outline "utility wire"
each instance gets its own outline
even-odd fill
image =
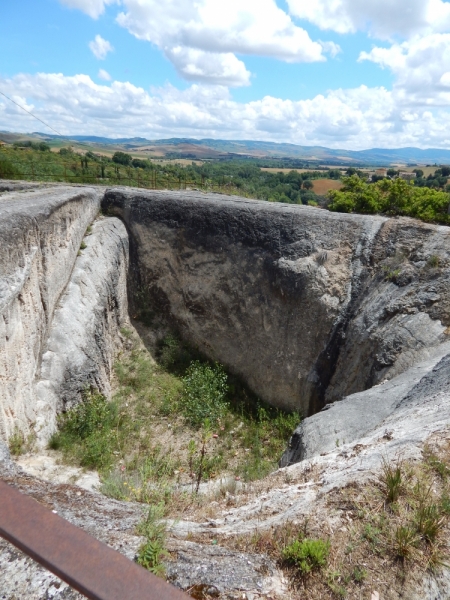
[[[20,108],[42,123],[60,136],[64,137],[61,133],[56,130],[41,119],[16,102],[9,97],[1,91],[0,92],[1,96],[2,95],[13,103]]]

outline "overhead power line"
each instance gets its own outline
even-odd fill
[[[59,135],[59,136],[64,137],[61,133],[56,130],[41,119],[16,102],[13,100],[11,98],[1,91],[0,92],[1,96],[2,95],[14,104],[26,112],[46,126]]]

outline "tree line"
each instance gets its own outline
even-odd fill
[[[356,173],[343,179],[344,184],[342,190],[332,190],[328,192],[328,209],[334,211],[348,213],[399,215],[408,216],[431,222],[450,223],[450,193],[433,187],[417,185],[399,178],[392,179],[384,178],[373,183],[369,183],[360,178]]]

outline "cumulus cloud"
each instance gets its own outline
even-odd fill
[[[230,0],[226,3],[215,0],[180,0],[175,3],[163,3],[158,0],[124,0],[126,11],[119,14],[117,21],[136,37],[150,41],[164,49],[176,46],[182,46],[210,52],[224,53],[229,52],[253,55],[265,55],[292,62],[311,62],[324,60],[322,44],[311,40],[307,32],[294,24],[289,16],[277,6],[275,0]]]
[[[109,85],[97,84],[87,75],[65,76],[61,74],[40,74],[33,75],[20,74],[8,79],[0,79],[0,83],[5,92],[63,133],[78,134],[95,133],[113,137],[144,136],[150,138],[159,138],[177,136],[207,137],[231,139],[259,139],[290,142],[305,145],[318,144],[338,148],[397,147],[401,146],[446,147],[450,144],[450,111],[443,107],[431,107],[426,104],[411,106],[401,94],[381,88],[370,88],[363,86],[348,90],[334,90],[307,100],[293,101],[269,96],[245,104],[234,101],[226,87],[194,84],[184,91],[170,85],[149,92],[130,83],[114,81]],[[36,130],[36,123],[31,117],[3,98],[0,102],[0,129],[24,131]]]
[[[368,60],[392,71],[395,76],[394,89],[404,96],[403,102],[440,106],[448,106],[450,102],[450,34],[433,34],[428,36],[418,37],[401,44],[395,44],[388,48],[375,47],[369,52],[361,52],[359,61]]]
[[[106,6],[109,5],[118,3],[121,0],[59,0],[61,4],[62,4],[70,8],[78,9],[84,12],[92,18],[97,19],[104,11]]]
[[[110,75],[107,71],[103,69],[99,69],[98,76],[101,79],[105,81],[111,81],[111,79],[112,79]]]
[[[89,43],[89,47],[97,59],[101,60],[105,59],[109,52],[113,51],[113,48],[109,41],[103,39],[100,35],[96,35],[94,40]]]
[[[406,38],[419,34],[429,34],[435,32],[443,32],[449,29],[450,23],[450,3],[440,0],[293,0],[287,0],[291,14],[299,18],[305,19],[325,30],[331,30],[341,33],[353,33],[359,30],[366,30],[373,36],[382,39],[389,39],[396,34]]]
[[[59,0],[65,5],[80,9],[96,18],[103,12],[106,4],[118,3],[124,7],[117,17],[117,22],[137,38],[151,42],[158,47],[173,64],[179,74],[187,80],[231,86],[249,85],[250,74],[242,61],[236,55],[246,55],[265,56],[292,63],[324,61],[327,54],[334,58],[341,48],[332,41],[313,41],[306,30],[296,25],[288,14],[278,6],[276,0],[229,0],[225,3],[214,0],[181,0],[165,2],[158,0]]]
[[[194,49],[178,46],[167,50],[166,54],[174,65],[180,75],[186,79],[192,81],[197,81],[234,87],[246,85],[250,85],[250,77],[251,73],[246,69],[245,64],[241,61],[232,53],[212,53]]]
[[[306,30],[294,24],[290,16],[276,4],[276,0],[229,0],[225,3],[214,0],[178,0],[174,2],[163,2],[156,0],[59,0],[66,5],[80,9],[95,18],[102,13],[106,4],[119,3],[125,8],[117,17],[117,22],[137,38],[149,41],[157,46],[174,65],[180,75],[189,80],[232,86],[248,85],[250,74],[235,54],[266,56],[289,62],[313,62],[326,60],[326,53],[334,57],[341,49],[333,42],[313,41]]]

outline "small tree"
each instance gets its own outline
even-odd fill
[[[124,152],[119,151],[114,154],[112,158],[113,162],[126,166],[130,165],[132,161],[132,157]]]

